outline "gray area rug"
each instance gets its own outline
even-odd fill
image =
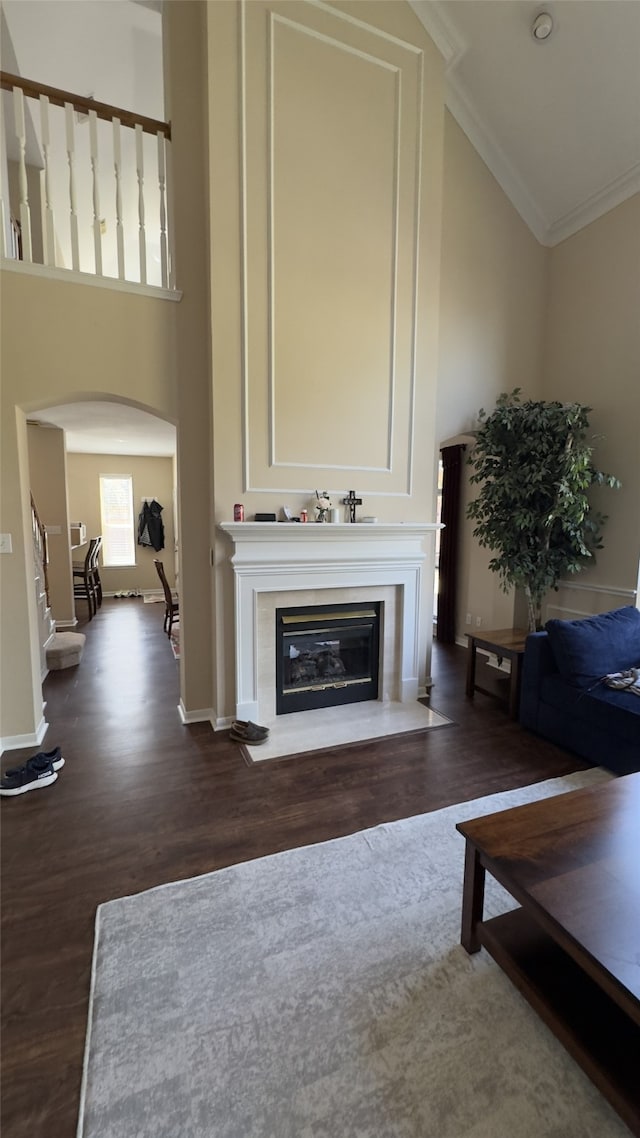
[[[628,1138],[627,1128],[485,952],[469,957],[459,944],[464,841],[454,828],[456,822],[610,778],[597,769],[381,826],[351,836],[271,856],[104,904],[98,909],[91,1003],[78,1134],[83,1138],[538,1138]],[[486,911],[497,913],[514,905],[496,883],[489,882]]]

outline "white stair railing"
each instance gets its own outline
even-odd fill
[[[0,71],[0,102],[5,110],[0,169],[6,173],[15,162],[17,176],[0,187],[0,251],[4,257],[134,282],[174,289],[168,200],[171,124]]]
[[[48,574],[49,555],[46,528],[40,519],[32,494],[31,496],[31,518],[34,554],[34,560],[37,575],[41,578],[46,599],[47,608],[50,604]]]

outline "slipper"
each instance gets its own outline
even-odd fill
[[[235,721],[232,725],[231,730],[242,736],[244,740],[253,742],[266,739],[269,733],[269,729],[249,721]]]
[[[269,734],[269,728],[256,724],[251,721],[244,721],[236,720],[232,725],[233,728],[241,732],[247,732],[265,736]]]
[[[249,736],[249,734],[235,730],[235,726],[230,729],[230,739],[236,741],[253,746],[264,743],[267,739],[267,736],[261,735],[254,738]]]

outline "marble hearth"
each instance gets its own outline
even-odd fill
[[[236,717],[276,725],[275,698],[275,612],[278,607],[376,600],[383,603],[380,658],[381,678],[378,702],[353,704],[339,710],[344,720],[354,724],[352,738],[360,738],[355,719],[376,716],[398,725],[391,732],[414,729],[411,705],[418,699],[425,661],[432,581],[433,547],[427,552],[424,545],[438,527],[436,523],[366,524],[222,523],[221,528],[233,544],[232,560],[235,589]],[[277,727],[292,731],[290,721],[316,723],[319,716],[336,720],[336,708],[277,716]],[[406,705],[406,726],[402,726],[398,713],[400,704]]]

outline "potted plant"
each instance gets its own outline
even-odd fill
[[[561,577],[578,572],[593,559],[595,550],[602,548],[601,533],[606,517],[591,508],[587,492],[595,484],[619,487],[616,477],[597,471],[592,462],[593,447],[588,434],[590,408],[582,404],[520,400],[520,389],[500,395],[493,413],[479,412],[480,426],[469,462],[475,469],[469,480],[481,487],[478,497],[468,505],[467,516],[476,523],[473,533],[480,545],[494,552],[488,567],[499,574],[503,590],[519,586],[526,594],[530,632],[540,627],[542,600],[549,590],[557,589]]]

